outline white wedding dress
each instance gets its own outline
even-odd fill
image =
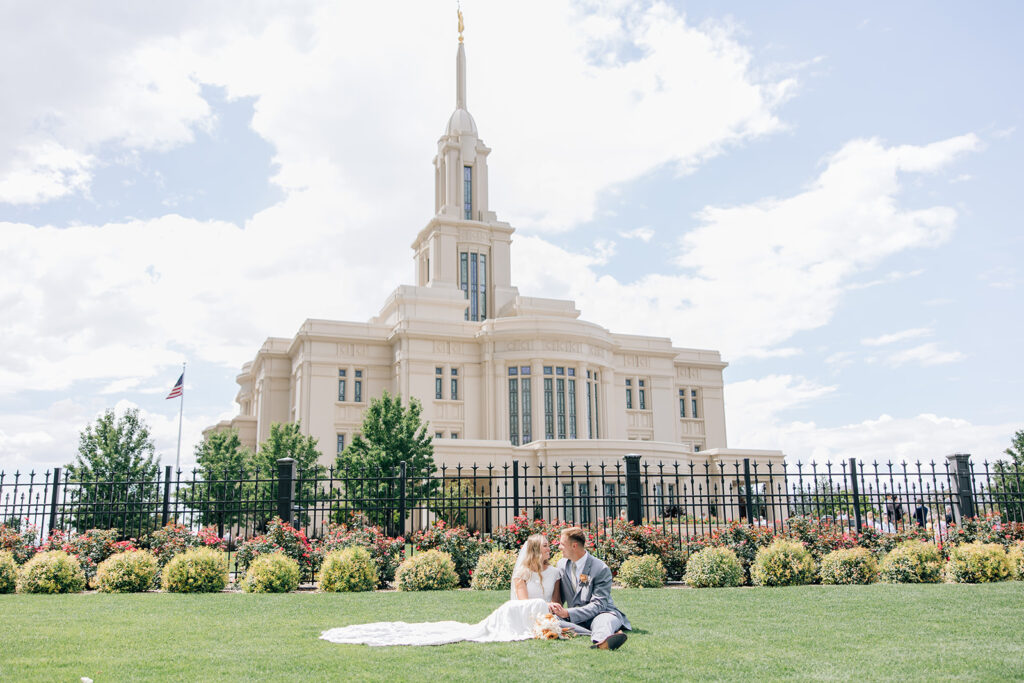
[[[320,638],[334,643],[361,644],[373,646],[406,645],[438,645],[463,641],[482,642],[498,642],[524,640],[532,637],[532,631],[538,616],[548,612],[548,605],[551,600],[555,583],[560,577],[559,569],[549,566],[542,574],[516,569],[516,576],[528,576],[526,583],[529,600],[509,600],[493,611],[487,618],[475,624],[450,621],[415,623],[397,622],[380,622],[354,625],[323,631]]]

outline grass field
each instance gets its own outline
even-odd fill
[[[616,590],[613,596],[637,628],[623,648],[615,652],[591,651],[587,640],[482,644],[464,643],[436,647],[386,648],[330,644],[317,638],[324,628],[384,620],[482,620],[505,596],[499,592],[250,595],[246,594],[182,595],[154,593],[138,595],[83,594],[60,596],[0,595],[0,680],[108,681],[139,680],[431,680],[518,681],[578,679],[594,675],[599,680],[774,679],[920,680],[942,678],[989,680],[1024,679],[1024,582],[984,585],[877,585],[858,587],[809,586],[790,588]]]

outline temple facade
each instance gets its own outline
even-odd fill
[[[272,422],[301,422],[302,431],[318,439],[324,465],[330,465],[358,431],[369,400],[385,391],[419,399],[433,437],[437,465],[489,464],[498,467],[515,460],[526,466],[619,463],[626,453],[637,453],[648,463],[713,465],[746,457],[761,463],[782,463],[782,452],[727,449],[722,361],[718,351],[677,347],[667,338],[618,333],[582,319],[573,301],[523,296],[513,284],[510,257],[515,229],[497,218],[489,202],[488,149],[467,106],[465,49],[460,37],[456,62],[456,101],[433,160],[435,184],[434,214],[412,241],[416,284],[398,286],[367,323],[308,319],[292,338],[269,337],[237,377],[239,414],[206,430],[237,429],[244,443],[255,449],[268,436]]]

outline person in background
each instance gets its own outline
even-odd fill
[[[948,525],[954,523],[954,516],[952,511],[951,506],[947,505],[945,508],[945,524]]]
[[[929,512],[928,508],[924,505],[924,501],[919,498],[917,501],[917,506],[914,512],[914,517],[916,525],[920,527],[926,527]]]

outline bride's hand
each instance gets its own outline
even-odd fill
[[[560,604],[552,601],[549,605],[549,611],[556,616],[562,619],[567,619],[569,615],[567,609]]]

